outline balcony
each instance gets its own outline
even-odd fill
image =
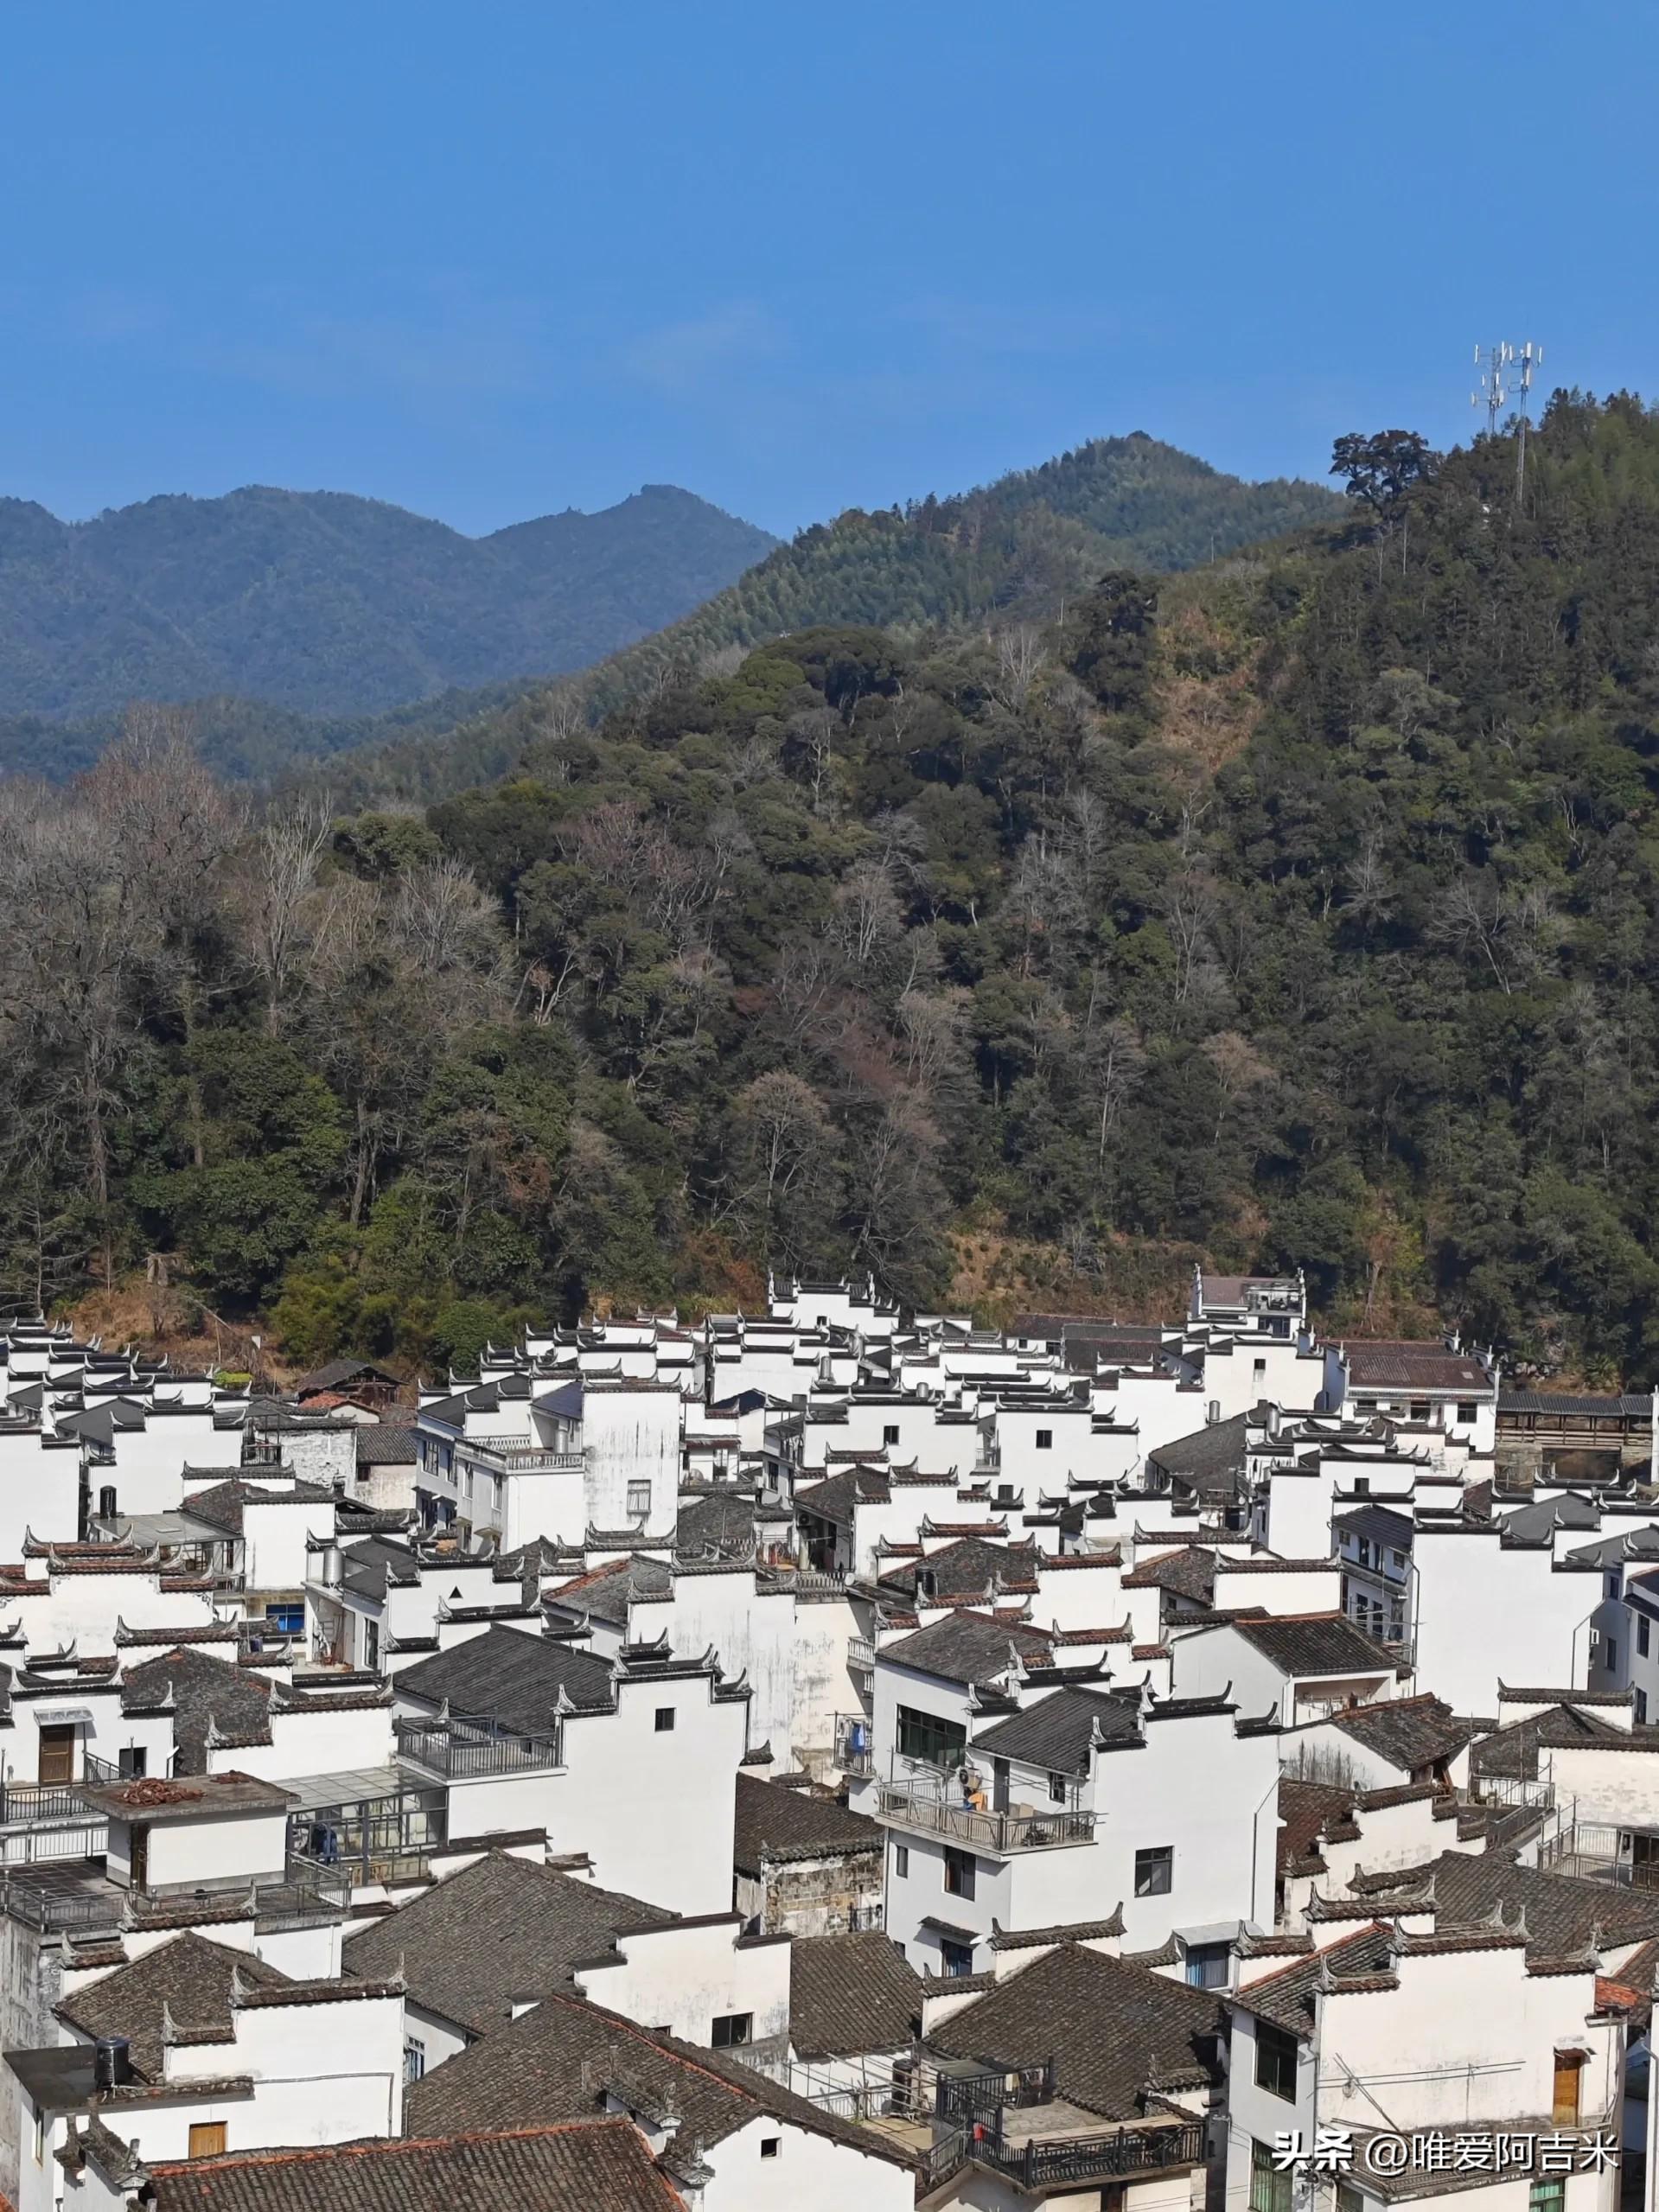
[[[1032,2197],[1171,2169],[1199,2166],[1205,2156],[1205,2130],[1202,2120],[1089,2126],[1087,2113],[1053,2094],[1052,2065],[966,2077],[941,2075],[936,2090],[935,2119],[951,2131],[933,2146],[928,2163],[931,2176],[971,2160],[1005,2175]]]
[[[876,1655],[874,1645],[871,1641],[855,1636],[849,1638],[847,1648],[847,1665],[852,1671],[869,1674],[873,1673]]]
[[[452,1781],[562,1767],[562,1731],[530,1734],[506,1731],[489,1719],[451,1716],[446,1720],[399,1719],[393,1724],[398,1757]]]
[[[490,1471],[507,1474],[525,1473],[578,1472],[585,1467],[585,1455],[581,1450],[560,1451],[543,1448],[529,1435],[496,1437],[488,1441],[465,1439],[456,1445],[456,1458],[473,1462]]]
[[[872,1814],[885,1825],[994,1854],[1088,1845],[1094,1841],[1095,1816],[1093,1811],[1056,1806],[1051,1809],[991,1810],[971,1807],[930,1781],[881,1782]]]
[[[866,1715],[836,1715],[833,1759],[834,1767],[845,1776],[868,1779],[874,1772],[871,1727]]]
[[[1541,1845],[1537,1863],[1541,1870],[1650,1892],[1659,1892],[1659,1834],[1636,1832],[1608,1823],[1571,1822]]]

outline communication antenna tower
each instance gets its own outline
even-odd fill
[[[1477,343],[1474,350],[1474,360],[1477,371],[1477,389],[1471,394],[1471,406],[1486,408],[1489,436],[1495,436],[1509,394],[1509,372],[1515,357],[1515,348],[1506,341],[1500,341],[1483,349]]]
[[[1496,437],[1506,407],[1514,398],[1517,425],[1516,501],[1523,493],[1527,443],[1529,429],[1529,398],[1535,371],[1543,365],[1544,347],[1528,340],[1518,346],[1502,341],[1484,348],[1477,344],[1473,355],[1477,372],[1477,389],[1471,394],[1471,405],[1486,410],[1488,436]]]

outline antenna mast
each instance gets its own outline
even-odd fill
[[[1528,340],[1518,347],[1503,341],[1484,348],[1477,344],[1473,355],[1477,372],[1477,389],[1471,394],[1471,405],[1487,411],[1487,436],[1496,437],[1506,405],[1515,398],[1517,439],[1515,500],[1518,506],[1523,495],[1527,445],[1529,429],[1529,397],[1535,371],[1543,364],[1544,347]]]

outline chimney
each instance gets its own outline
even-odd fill
[[[120,2035],[99,2037],[93,2045],[93,2079],[95,2090],[106,2092],[131,2080],[130,2039]]]

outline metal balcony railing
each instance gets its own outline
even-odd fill
[[[864,1715],[836,1715],[833,1758],[835,1766],[845,1776],[866,1778],[874,1773],[873,1738],[871,1721]]]
[[[38,1825],[44,1823],[86,1822],[93,1817],[80,1799],[80,1789],[76,1785],[7,1783],[0,1784],[0,1826]]]
[[[1021,2068],[991,2069],[968,2074],[939,2074],[935,2083],[935,2112],[939,2118],[963,2124],[995,2116],[1005,2107],[1022,2108],[1051,2101],[1056,2093],[1055,2062],[1051,2059]]]
[[[997,1811],[970,1807],[927,1784],[895,1782],[880,1783],[873,1815],[885,1824],[995,1854],[1085,1845],[1094,1840],[1095,1817],[1094,1811],[1056,1807],[1050,1810]]]
[[[398,1756],[450,1780],[560,1767],[562,1763],[562,1731],[557,1727],[545,1733],[510,1732],[485,1718],[473,1719],[452,1716],[447,1721],[399,1719],[393,1724]]]
[[[1056,2190],[1165,2169],[1201,2164],[1204,2157],[1204,2131],[1202,2122],[1069,2138],[1010,2137],[998,2120],[971,2123],[957,2139],[962,2160],[972,2159],[1010,2177],[1024,2192],[1036,2197]]]
[[[1576,1821],[1566,1824],[1541,1845],[1538,1862],[1540,1869],[1648,1891],[1659,1891],[1659,1836],[1636,1833],[1609,1823]]]

